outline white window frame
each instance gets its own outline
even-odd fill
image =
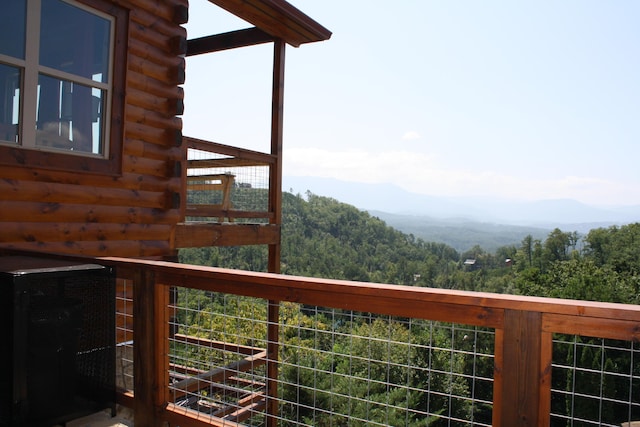
[[[115,17],[74,0],[59,0],[110,21],[108,64],[108,77],[104,83],[84,77],[43,66],[39,64],[40,50],[41,5],[44,0],[27,0],[26,22],[25,59],[21,59],[0,54],[0,62],[21,69],[21,80],[18,140],[17,146],[26,149],[30,149],[107,159],[110,154],[110,129],[114,74],[114,51],[116,26]],[[95,153],[53,148],[36,145],[36,126],[38,93],[38,82],[40,74],[49,76],[60,80],[64,80],[101,90],[106,95],[102,101],[103,109],[100,141],[101,153]],[[0,144],[16,146],[14,142],[0,141]]]

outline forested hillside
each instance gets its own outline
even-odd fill
[[[405,322],[398,318],[282,303],[283,337],[279,358],[288,362],[281,369],[281,398],[298,403],[282,406],[283,419],[301,420],[310,425],[336,425],[332,411],[348,414],[350,425],[414,425],[444,426],[452,424],[439,414],[491,425],[492,382],[474,382],[476,376],[491,378],[494,369],[492,357],[478,358],[476,352],[490,355],[494,352],[492,331],[481,328],[470,329],[439,323]],[[304,197],[285,193],[283,203],[283,229],[282,272],[287,274],[422,286],[631,303],[638,303],[640,287],[640,223],[592,230],[584,237],[573,231],[552,230],[544,240],[528,236],[519,243],[489,252],[477,246],[461,254],[445,244],[427,242],[389,227],[381,220],[346,204],[309,193]],[[182,326],[178,332],[224,341],[231,323],[242,344],[250,345],[257,328],[266,329],[266,305],[249,298],[236,298],[181,288],[176,298],[190,309],[180,311],[175,323]],[[570,366],[576,361],[582,366],[598,371],[616,372],[617,367],[631,366],[629,351],[617,351],[627,344],[607,342],[608,354],[599,351],[605,345],[601,340],[584,337],[565,337],[570,345],[556,346],[553,362]],[[261,271],[266,271],[266,247],[235,247],[194,249],[181,251],[182,262]],[[604,382],[599,375],[575,377],[568,372],[554,376],[554,389],[570,390],[576,380],[575,393],[598,396],[639,395],[640,383],[631,385],[624,375],[610,376]],[[572,392],[554,402],[554,413],[564,414],[574,406],[582,418],[618,426],[628,415],[608,403],[601,408],[587,399],[574,402]],[[401,408],[426,407],[427,394],[434,411],[426,418]],[[550,425],[566,427],[568,422],[558,417]],[[469,350],[455,352],[448,350],[456,346]],[[472,397],[488,403],[470,404]],[[467,334],[482,337],[466,342]],[[417,353],[406,342],[425,350]],[[461,398],[448,399],[448,392]],[[395,345],[388,344],[392,335]]]
[[[329,198],[318,196],[308,193],[306,198],[288,193],[283,193],[282,270],[284,274],[401,284],[415,284],[427,285],[434,281],[441,271],[458,269],[460,254],[445,244],[429,243],[402,233],[388,226],[382,221],[354,207]],[[181,262],[260,271],[266,271],[266,248],[254,246],[247,247],[186,249],[181,251]]]
[[[442,243],[429,242],[398,231],[376,217],[333,199],[308,193],[304,196],[283,193],[282,270],[284,274],[432,287],[610,301],[637,302],[640,288],[640,223],[616,227],[593,229],[584,237],[573,231],[552,230],[545,240],[527,236],[517,245],[503,246],[491,252],[476,246],[462,253]],[[245,247],[188,249],[180,252],[182,262],[266,272],[266,247]]]

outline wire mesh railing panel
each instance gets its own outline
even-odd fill
[[[282,303],[281,318],[288,319],[280,325],[280,349],[279,380],[280,417],[286,425],[340,425],[357,426],[361,425],[400,426],[424,425],[445,426],[491,425],[494,355],[494,332],[477,328],[411,319]]]
[[[640,420],[640,346],[634,342],[575,336],[558,335],[554,338],[552,376],[551,426],[618,426]]]
[[[244,222],[266,222],[268,217],[269,187],[269,166],[227,155],[192,148],[188,148],[187,185],[187,220],[192,221],[223,221],[226,217],[230,220]],[[203,213],[193,208],[206,207],[219,210],[217,212]],[[248,213],[266,213],[263,217],[247,214]],[[245,212],[244,217],[238,212]]]
[[[95,259],[117,271],[116,324],[118,386],[132,392],[135,352],[138,393],[118,393],[119,402],[133,407],[141,419],[169,422],[176,425],[273,425],[302,426],[417,425],[444,426],[493,425],[493,408],[504,425],[514,425],[529,417],[554,426],[611,426],[631,427],[640,421],[640,349],[637,325],[640,320],[640,308],[631,305],[506,296],[387,285],[374,285],[177,264],[139,259],[131,260],[107,257]],[[397,315],[393,316],[302,304],[298,301],[332,304],[366,310],[374,306]],[[439,322],[407,317],[409,313],[430,316]],[[552,360],[549,387],[548,355]],[[494,368],[502,375],[494,383]],[[588,337],[600,334],[618,339]],[[482,325],[477,327],[446,321]]]
[[[134,385],[133,362],[133,281],[119,278],[116,282],[116,384],[120,389],[129,390],[133,390]]]
[[[177,406],[229,421],[241,422],[254,426],[261,426],[265,424],[266,356],[267,340],[266,301],[227,294],[221,294],[183,288],[173,288],[173,303],[170,308],[172,314],[169,363],[170,391],[171,399]]]
[[[492,416],[494,353],[494,331],[474,327],[287,303],[280,303],[278,325],[267,322],[269,304],[264,300],[174,287],[175,297],[171,306],[170,371],[170,394],[174,403],[189,410],[253,426],[263,426],[266,421],[267,383],[267,364],[278,364],[277,391],[270,390],[279,410],[268,415],[276,418],[279,425],[298,426],[420,425],[445,426],[491,425]],[[277,348],[278,360],[269,360],[266,354],[269,348]],[[279,336],[267,337],[268,331],[276,326]]]

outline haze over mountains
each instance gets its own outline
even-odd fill
[[[535,238],[544,239],[552,228],[559,228],[565,231],[575,231],[585,234],[593,228],[621,225],[640,221],[640,205],[621,207],[590,206],[573,200],[543,200],[532,202],[522,202],[476,197],[440,197],[411,193],[391,184],[372,184],[348,182],[327,178],[284,176],[283,190],[303,194],[310,191],[314,194],[333,198],[366,211],[382,219],[393,227],[429,241],[444,242],[462,252],[479,243],[485,250],[493,250],[497,247],[520,242],[525,235],[530,234]]]
[[[477,197],[441,197],[411,193],[391,184],[370,184],[340,181],[332,178],[300,177],[285,177],[283,186],[284,190],[303,194],[308,190],[315,194],[334,198],[342,202],[351,204],[363,210],[422,216],[443,219],[460,219],[492,223],[531,226],[548,228],[562,225],[587,224],[623,224],[640,221],[640,205],[621,207],[603,207],[591,206],[569,199],[523,202]]]

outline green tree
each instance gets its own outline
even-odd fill
[[[533,259],[534,241],[533,237],[529,233],[523,240],[521,246],[521,250],[525,262],[521,264],[524,266],[533,267]]]
[[[564,261],[569,259],[571,254],[571,248],[575,249],[578,237],[577,233],[573,232],[564,232],[557,228],[556,227],[548,236],[544,243],[543,253],[546,265],[556,261]]]
[[[591,230],[585,238],[585,254],[591,258],[600,266],[609,265],[618,272],[637,276],[640,275],[640,223],[633,223],[621,227],[613,226],[607,229],[602,228]]]

